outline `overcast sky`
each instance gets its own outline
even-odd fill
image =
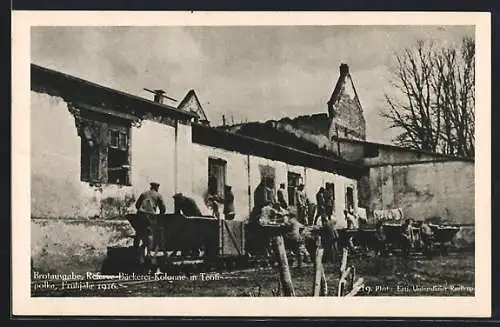
[[[235,120],[262,121],[316,113],[327,112],[326,104],[338,77],[340,63],[348,63],[367,121],[367,139],[389,143],[393,134],[377,114],[386,107],[383,98],[385,92],[390,92],[391,68],[394,64],[394,54],[422,39],[434,39],[440,43],[456,45],[464,35],[474,35],[473,27],[407,26],[277,26],[273,27],[42,27],[32,28],[31,53],[33,63],[89,80],[93,82],[151,99],[152,95],[142,88],[161,88],[166,90],[168,95],[180,100],[191,88],[196,91],[212,125],[221,123],[222,113]]]

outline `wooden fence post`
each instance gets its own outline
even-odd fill
[[[328,288],[325,273],[324,268],[323,266],[322,272],[321,279],[320,296],[327,296],[328,294]]]
[[[281,284],[283,291],[283,296],[296,296],[294,291],[289,268],[283,237],[281,234],[272,236],[272,243],[274,251],[277,255],[279,267],[279,272]]]
[[[315,275],[313,287],[313,296],[319,296],[320,294],[322,279],[324,272],[322,263],[323,253],[324,250],[321,244],[321,236],[317,235],[319,236],[316,236],[316,249],[314,265]]]

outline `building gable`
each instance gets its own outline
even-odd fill
[[[329,133],[329,138],[339,137],[366,140],[366,123],[363,114],[363,110],[349,71],[349,67],[345,64],[341,64],[340,69],[340,75],[330,99],[327,104],[329,116],[331,123]]]
[[[204,123],[208,123],[208,119],[194,90],[190,90],[183,99],[178,106],[177,109],[195,114],[199,119],[200,122]]]

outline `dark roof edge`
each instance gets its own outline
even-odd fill
[[[257,138],[235,133],[229,132],[216,128],[199,125],[192,125],[193,134],[193,138],[192,142],[195,143],[220,148],[220,145],[210,138],[197,139],[194,134],[198,131],[203,131],[216,134],[221,137],[229,138],[242,146],[247,146],[250,144],[255,144],[256,146],[251,148],[255,151],[246,151],[232,150],[234,151],[246,154],[251,154],[248,152],[255,152],[264,151],[257,146],[268,146],[285,151],[292,154],[304,155],[316,159],[328,161],[330,163],[338,166],[338,170],[345,170],[343,169],[355,170],[358,174],[368,169],[362,165],[347,161],[329,157],[289,147],[265,140],[262,140]],[[332,171],[336,169],[331,169]]]
[[[36,71],[54,76],[63,79],[67,79],[79,83],[107,92],[112,92],[116,94],[137,102],[150,106],[156,110],[157,112],[161,112],[167,110],[178,115],[191,118],[196,117],[195,115],[189,112],[183,111],[171,106],[165,105],[128,93],[98,84],[81,78],[54,70],[31,63],[31,72]]]
[[[395,150],[410,152],[418,153],[426,155],[460,161],[464,161],[475,162],[475,159],[463,157],[454,156],[443,154],[426,151],[409,148],[388,144],[374,142],[359,140],[351,139],[340,137],[335,137],[334,135],[333,139],[338,141],[345,142],[364,144],[372,145],[377,146],[384,148],[389,148]]]

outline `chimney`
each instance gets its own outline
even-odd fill
[[[164,104],[164,100],[165,98],[164,93],[165,95],[166,91],[159,89],[158,90],[154,90],[154,102],[162,104]]]
[[[343,63],[341,63],[340,68],[340,74],[344,76],[348,75],[349,73],[349,66],[347,64]]]

